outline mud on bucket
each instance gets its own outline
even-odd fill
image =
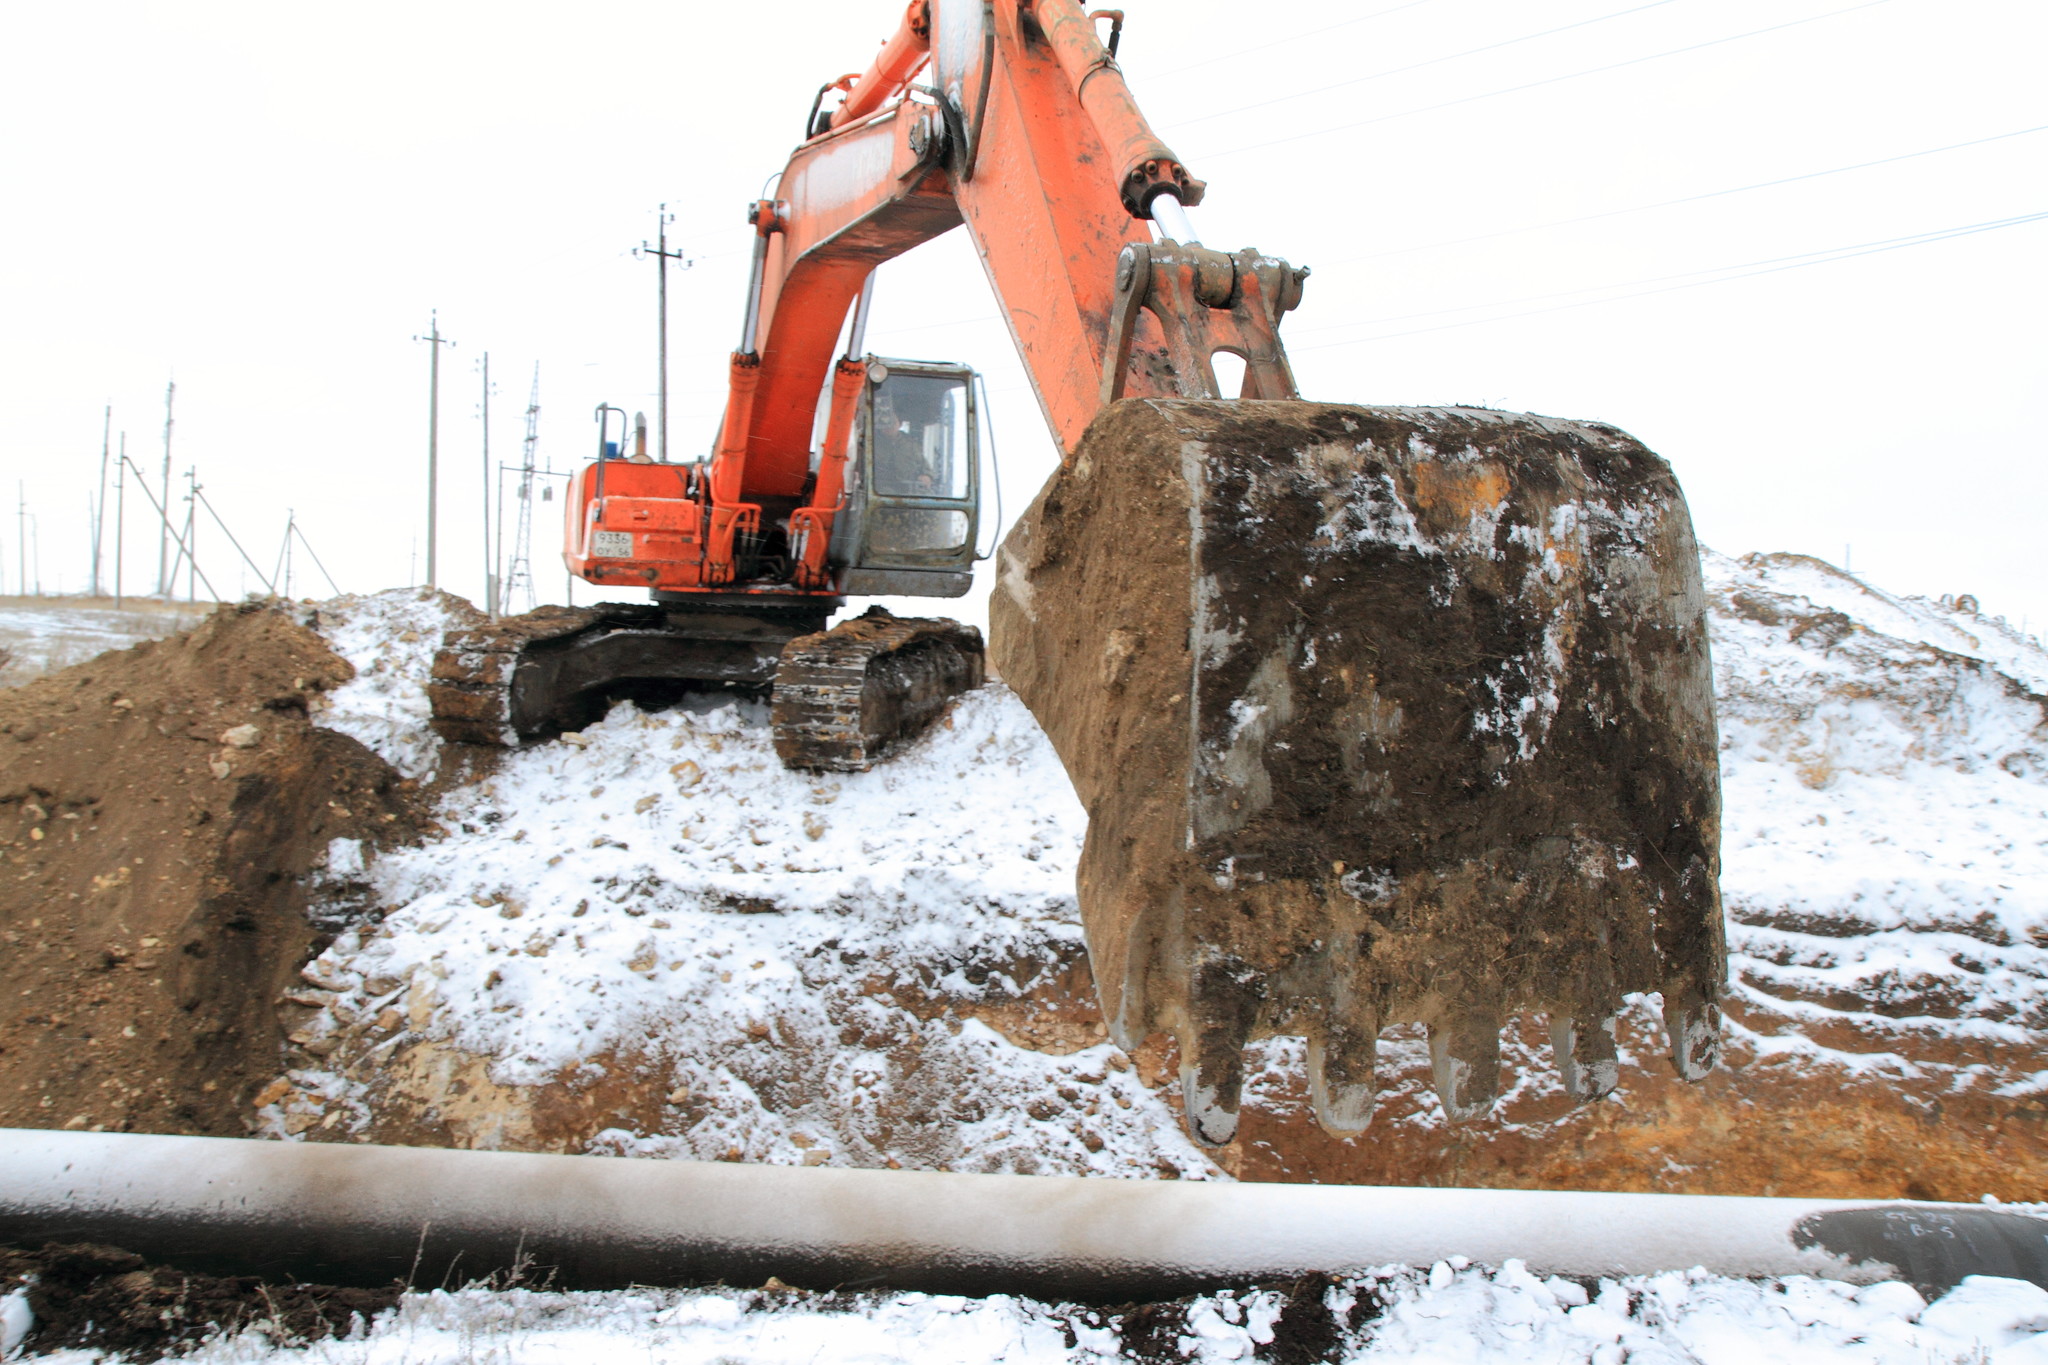
[[[1078,895],[1104,1012],[1123,1047],[1157,1031],[1177,1037],[1191,1132],[1212,1145],[1235,1135],[1245,1042],[1269,1034],[1305,1035],[1317,1118],[1340,1134],[1364,1129],[1373,1111],[1375,1041],[1382,1027],[1416,1020],[1428,1026],[1437,1093],[1454,1120],[1485,1113],[1498,1093],[1500,1027],[1516,1009],[1547,1012],[1566,1090],[1585,1099],[1617,1084],[1613,1021],[1626,992],[1662,992],[1676,1069],[1697,1080],[1715,1065],[1726,965],[1718,885],[1719,787],[1704,597],[1689,516],[1667,464],[1616,428],[1483,410],[1132,399],[1104,411],[1002,545],[991,612],[991,660],[1046,729],[1090,815]]]

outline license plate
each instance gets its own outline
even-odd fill
[[[593,555],[597,557],[630,558],[633,554],[632,533],[599,530],[593,534]]]

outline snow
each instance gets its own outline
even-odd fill
[[[1097,1034],[1064,1052],[1011,1042],[1000,1017],[1081,953],[1072,886],[1084,818],[1047,744],[1014,696],[994,685],[964,699],[946,724],[873,773],[817,778],[779,767],[759,707],[710,701],[653,715],[623,705],[585,732],[509,754],[492,776],[442,795],[436,838],[373,858],[347,840],[330,850],[329,876],[369,882],[382,918],[344,933],[312,968],[332,999],[308,1030],[336,1047],[263,1114],[272,1135],[303,1135],[316,1119],[359,1134],[374,1111],[377,1060],[424,1044],[463,1050],[509,1091],[537,1090],[596,1073],[647,1074],[672,1098],[660,1123],[609,1129],[586,1149],[632,1155],[1153,1177],[1222,1178],[1165,1105]],[[2048,994],[2048,650],[2004,625],[1938,602],[1887,594],[1815,560],[1706,557],[1723,746],[1724,876],[1740,1043],[1846,1073],[1939,1078],[2019,1096],[2048,1084],[1997,1059],[1999,1045],[2038,1049]],[[2048,1362],[2048,1292],[2016,1281],[1973,1278],[1928,1306],[1910,1286],[1730,1280],[1693,1272],[1585,1284],[1539,1279],[1514,1264],[1394,1269],[1330,1287],[1350,1361],[1984,1362]],[[208,1346],[194,1359],[263,1361],[672,1360],[1079,1361],[1114,1358],[1122,1335],[1114,1313],[1020,1299],[709,1290],[576,1294],[474,1290],[413,1294],[353,1340],[286,1349],[249,1336]],[[447,599],[409,590],[323,604],[312,619],[359,673],[330,697],[323,719],[419,778],[437,767],[420,686],[441,630],[461,616]],[[1246,1289],[1169,1306],[1168,1350],[1195,1362],[1251,1359],[1286,1322],[1278,1292]],[[1248,1057],[1254,1098],[1300,1089],[1301,1043],[1281,1038]],[[1392,1090],[1426,1075],[1419,1032],[1390,1030],[1381,1057]],[[1551,1072],[1508,1040],[1515,1094],[1556,1086]],[[1851,1023],[1869,1045],[1859,1052],[1814,1041],[1823,1023]],[[1432,1104],[1387,1106],[1387,1123],[1438,1123]],[[887,1117],[921,1110],[941,1117],[907,1140]],[[948,1018],[934,997],[987,1007]]]
[[[2048,1022],[2048,659],[2048,651],[1997,624],[1921,599],[1893,597],[1819,562],[1797,556],[1706,557],[1722,735],[1724,799],[1723,886],[1737,998],[1783,1017],[1785,1029],[1750,1040],[1762,1050],[1821,1056],[1846,1069],[1928,1074],[1945,1070],[1940,1062],[1819,1048],[1800,1025],[1836,1020],[1880,1036],[2028,1045]],[[2015,1082],[1981,1066],[1953,1070],[1958,1084]]]
[[[29,1303],[26,1288],[18,1288],[0,1298],[0,1360],[11,1359],[35,1322]]]
[[[887,1365],[1060,1365],[1133,1359],[1136,1345],[1152,1348],[1142,1357],[1214,1365],[1265,1358],[1298,1316],[1333,1333],[1331,1358],[1349,1365],[1522,1365],[1532,1361],[1594,1365],[1835,1365],[2035,1365],[2048,1359],[2048,1292],[2026,1282],[1973,1276],[1930,1305],[1904,1284],[1851,1285],[1801,1277],[1752,1282],[1688,1272],[1587,1282],[1537,1277],[1512,1260],[1496,1270],[1441,1262],[1425,1270],[1396,1267],[1333,1282],[1304,1304],[1272,1289],[1222,1291],[1152,1308],[1145,1315],[999,1295],[978,1299],[918,1293],[812,1294],[776,1288],[578,1293],[478,1289],[413,1293],[345,1339],[294,1347],[274,1345],[260,1330],[216,1340],[183,1358],[202,1365],[304,1362],[308,1365],[533,1365],[627,1359],[658,1365],[806,1365],[815,1361]],[[93,1352],[57,1352],[43,1358],[54,1363],[97,1360]]]
[[[1072,889],[1084,818],[1048,745],[1013,695],[995,685],[964,698],[943,726],[874,772],[823,777],[784,770],[773,752],[761,706],[713,700],[652,714],[622,703],[598,726],[509,755],[491,778],[448,794],[439,813],[448,833],[423,847],[386,854],[364,872],[355,847],[331,852],[329,875],[365,879],[390,914],[335,941],[312,973],[342,988],[312,1036],[359,1038],[360,1022],[396,1008],[416,1022],[376,1048],[427,1036],[488,1059],[495,1084],[537,1087],[589,1067],[657,1069],[676,1115],[670,1132],[612,1131],[599,1149],[637,1155],[1122,1176],[1215,1175],[1166,1107],[1101,1037],[1063,1056],[1016,1046],[979,1019],[947,1020],[915,1008],[923,997],[1016,999],[1032,977],[1078,959],[1083,950]],[[365,1127],[375,1096],[337,1070],[302,1069],[290,1077],[303,1095]],[[891,1138],[891,1111],[940,1112],[952,1121]],[[274,1110],[271,1131],[290,1132],[286,1110]]]
[[[438,766],[439,742],[429,727],[431,709],[423,686],[445,631],[477,624],[482,618],[457,598],[426,588],[407,588],[360,596],[342,596],[322,603],[308,611],[305,618],[356,671],[356,677],[329,694],[319,720],[322,725],[357,739],[410,779],[430,777]]]

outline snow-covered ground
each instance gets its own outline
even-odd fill
[[[309,1365],[558,1365],[634,1360],[652,1365],[961,1365],[965,1362],[1060,1365],[1135,1359],[1212,1365],[1261,1359],[1338,1359],[1350,1365],[1758,1365],[2035,1365],[2048,1360],[2048,1291],[2021,1281],[1974,1277],[1930,1304],[1906,1284],[1849,1285],[1803,1278],[1749,1282],[1691,1272],[1590,1282],[1538,1278],[1513,1260],[1497,1270],[1441,1263],[1424,1271],[1397,1267],[1329,1284],[1316,1304],[1291,1306],[1277,1290],[1226,1291],[1133,1313],[999,1296],[975,1299],[914,1293],[813,1295],[779,1290],[630,1291],[598,1294],[473,1289],[414,1294],[348,1338],[296,1347],[274,1343],[258,1330],[214,1341],[185,1358],[199,1365],[305,1362]],[[73,1365],[103,1360],[96,1352],[65,1351],[41,1359]]]
[[[481,624],[485,618],[461,599],[427,588],[393,590],[369,596],[347,596],[299,609],[302,622],[317,629],[356,670],[356,676],[332,694],[321,723],[366,744],[410,779],[431,776],[438,764],[439,742],[429,727],[431,709],[424,685],[446,630]]]
[[[944,726],[874,773],[817,779],[780,768],[757,707],[709,703],[650,715],[625,705],[583,733],[515,753],[482,782],[450,787],[428,844],[370,860],[352,844],[331,850],[330,875],[368,885],[381,916],[343,935],[309,970],[301,1053],[262,1115],[275,1136],[375,1137],[382,1107],[421,1102],[405,1085],[461,1074],[466,1099],[427,1116],[469,1145],[562,1146],[522,1097],[631,1085],[617,1123],[571,1144],[576,1150],[769,1162],[1220,1178],[1165,1104],[1088,1025],[1025,1037],[1018,1019],[1062,998],[1049,988],[1081,953],[1071,889],[1083,818],[1050,750],[1014,696],[995,686],[964,700]],[[2048,1076],[2016,1071],[1999,1050],[2038,1056],[2048,996],[2048,650],[1997,623],[1934,601],[1890,596],[1811,559],[1708,557],[1725,785],[1725,875],[1740,1045],[1845,1070],[2018,1095],[2048,1088]],[[1674,1275],[1588,1286],[1536,1280],[1514,1267],[1397,1271],[1330,1291],[1356,1312],[1346,1360],[2048,1362],[2048,1292],[2009,1281],[1972,1281],[1928,1307],[1909,1288]],[[733,1290],[589,1295],[471,1292],[415,1295],[357,1339],[291,1351],[250,1338],[209,1347],[206,1360],[1095,1360],[1126,1338],[1111,1315],[1020,1300],[772,1294]],[[449,603],[411,590],[323,605],[313,621],[360,670],[324,718],[421,778],[439,762],[418,689]],[[1258,1354],[1279,1298],[1250,1293],[1197,1300],[1149,1338],[1172,1358],[1236,1361]],[[1280,1042],[1262,1052],[1267,1082],[1299,1071],[1299,1048]],[[1425,1097],[1387,1122],[1431,1122]]]
[[[0,600],[0,685],[13,686],[112,649],[124,648],[191,628],[211,609],[209,605],[157,601],[145,598],[128,598],[118,610],[110,598],[20,597]]]
[[[1874,1067],[1917,1076],[1945,1069],[1941,1060],[1820,1048],[1811,1025],[1848,1022],[1862,1034],[1963,1045],[1975,1057],[1988,1045],[2038,1046],[2048,1012],[2048,650],[1997,622],[1922,599],[1894,597],[1813,560],[1790,556],[1708,557],[1724,780],[1724,887],[1737,997],[1789,1025],[1749,1039],[1761,1050],[1821,1055],[1850,1070]],[[1981,1059],[1952,1065],[1957,1087],[1979,1078],[2013,1094],[2039,1089],[2048,1077],[2000,1075]]]
[[[335,872],[368,879],[384,917],[340,938],[314,968],[306,1055],[264,1113],[270,1133],[375,1137],[378,1110],[455,1073],[497,1089],[431,1116],[469,1145],[553,1146],[518,1100],[567,1083],[659,1090],[658,1114],[585,1133],[575,1150],[769,1161],[1133,1176],[1221,1174],[1182,1134],[1177,1118],[1096,1034],[1022,1041],[1001,1014],[1081,956],[1071,885],[1084,821],[1055,758],[1022,705],[998,684],[964,700],[943,727],[871,773],[818,779],[779,766],[760,709],[731,701],[647,715],[626,704],[585,732],[509,755],[494,776],[444,797],[442,837],[362,869],[359,850],[337,848]],[[1708,556],[1726,798],[1724,869],[1740,1045],[1859,1072],[2026,1094],[2048,1080],[2003,1063],[1996,1048],[2034,1050],[2048,1009],[2048,651],[1994,622],[1930,601],[1890,596],[1812,559]],[[316,623],[360,671],[333,699],[326,723],[359,737],[416,777],[436,763],[419,686],[452,600],[408,591],[323,605]],[[1416,1037],[1385,1039],[1383,1123],[1439,1123]],[[1299,1090],[1300,1045],[1277,1039],[1258,1050],[1254,1097]],[[1549,1066],[1525,1066],[1509,1099],[1555,1086]],[[988,1009],[935,1009],[939,998]]]
[[[659,1131],[612,1128],[592,1144],[600,1152],[777,1162],[1135,1176],[1215,1174],[1165,1106],[1094,1029],[1063,1052],[1018,1047],[982,1020],[933,1014],[928,999],[1006,1002],[1082,955],[1071,890],[1084,819],[1049,748],[1020,704],[999,685],[966,697],[943,725],[901,757],[868,773],[823,777],[786,771],[773,753],[762,707],[730,701],[646,714],[626,704],[583,732],[509,755],[490,778],[452,792],[438,813],[448,832],[421,848],[385,855],[362,875],[360,850],[336,848],[332,865],[368,879],[390,914],[337,940],[311,972],[333,995],[306,1032],[325,1064],[296,1069],[292,1093],[271,1106],[274,1130],[292,1133],[292,1112],[344,1113],[342,1133],[370,1128],[384,1056],[424,1036],[488,1061],[493,1083],[536,1088],[595,1069],[653,1070],[666,1101]],[[348,731],[414,761],[414,740],[380,733],[375,714],[397,707],[391,691],[340,692],[332,702]],[[467,1135],[478,1145],[526,1145],[520,1118],[497,1113]],[[335,637],[345,652],[366,636],[352,626]]]

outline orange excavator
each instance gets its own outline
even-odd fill
[[[777,752],[793,768],[859,770],[879,761],[985,676],[981,634],[958,622],[869,613],[825,629],[849,596],[958,596],[969,590],[980,525],[982,392],[968,367],[867,355],[864,334],[877,266],[960,225],[971,234],[1063,463],[1002,547],[991,617],[996,664],[1046,728],[1091,815],[1079,897],[1105,1016],[1125,1047],[1161,1030],[1178,1038],[1190,1130],[1212,1145],[1234,1136],[1246,1043],[1272,1032],[1307,1036],[1315,1113],[1332,1132],[1358,1132],[1372,1115],[1374,1041],[1383,1026],[1426,1024],[1438,1093],[1453,1120],[1484,1112],[1498,1091],[1500,1028],[1513,1009],[1547,1010],[1564,1090],[1584,1100],[1617,1085],[1616,1019],[1628,992],[1662,990],[1674,1065],[1695,1080],[1714,1065],[1725,954],[1720,930],[1716,751],[1696,548],[1668,467],[1614,428],[1469,409],[1393,409],[1302,403],[1277,330],[1309,274],[1267,254],[1203,247],[1188,214],[1205,189],[1141,116],[1116,60],[1124,16],[1062,0],[914,0],[870,67],[822,87],[772,196],[749,205],[753,267],[722,422],[707,458],[667,463],[615,408],[599,410],[600,448],[567,497],[564,562],[586,582],[650,591],[649,602],[540,611],[448,637],[433,670],[434,725],[449,740],[502,745],[585,724],[622,696],[656,702],[711,685],[771,691]],[[1219,393],[1215,355],[1243,361],[1241,393]]]
[[[600,457],[579,473],[566,500],[565,564],[599,586],[652,590],[648,605],[548,612],[452,639],[435,672],[435,725],[447,739],[500,744],[580,726],[613,700],[715,684],[774,688],[777,747],[797,767],[862,769],[983,677],[979,633],[953,623],[872,615],[825,633],[824,622],[853,595],[958,597],[969,589],[980,521],[982,400],[970,368],[863,355],[868,306],[878,265],[964,223],[973,236],[1055,438],[1069,450],[1103,406],[1127,396],[1215,396],[1209,356],[1219,346],[1246,357],[1246,397],[1296,396],[1275,325],[1299,301],[1305,271],[1251,251],[1229,256],[1200,248],[1183,212],[1204,190],[1144,121],[1114,60],[1122,14],[1086,14],[1069,0],[1025,5],[916,0],[868,70],[824,86],[773,197],[748,206],[755,250],[723,420],[709,459],[665,464],[648,457],[644,422],[628,432],[623,411],[600,410]]]

